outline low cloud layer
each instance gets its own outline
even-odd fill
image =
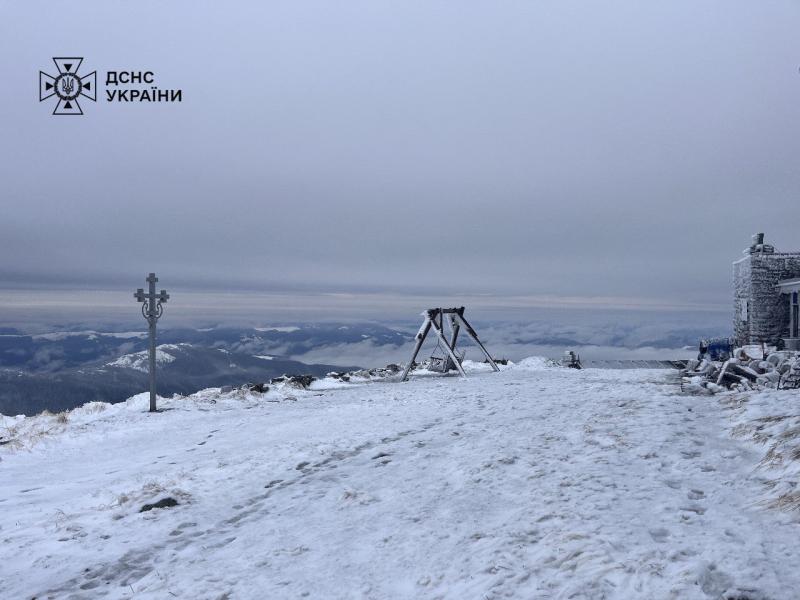
[[[696,357],[699,338],[727,335],[727,326],[721,322],[707,321],[702,325],[690,317],[688,322],[679,322],[664,318],[655,324],[645,321],[620,319],[616,323],[604,322],[591,323],[584,320],[578,324],[567,322],[550,321],[490,323],[472,322],[482,340],[493,356],[517,360],[531,356],[560,357],[566,349],[576,350],[585,359],[597,360],[626,359],[678,359]],[[292,358],[306,362],[336,362],[362,365],[371,367],[408,361],[414,343],[384,345],[375,343],[372,339],[356,343],[332,345],[315,348],[307,352],[293,354]],[[482,352],[466,337],[462,336],[459,348],[466,351],[466,357],[473,360],[483,360]],[[434,354],[443,355],[430,335],[419,356],[423,359]],[[417,330],[406,328],[412,335]]]

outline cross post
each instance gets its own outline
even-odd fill
[[[150,412],[157,412],[156,399],[156,323],[163,313],[163,306],[170,297],[165,290],[161,290],[160,294],[156,293],[156,283],[158,279],[154,273],[150,273],[146,279],[149,291],[145,293],[143,288],[139,288],[134,294],[135,299],[142,304],[142,314],[148,323],[149,329],[149,372],[150,394]]]

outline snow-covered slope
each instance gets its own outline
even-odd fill
[[[272,389],[265,395],[207,390],[184,399],[162,400],[163,413],[148,415],[144,395],[119,405],[92,404],[66,415],[4,420],[0,450],[0,595],[4,598],[412,598],[677,598],[794,598],[800,586],[800,532],[792,514],[765,507],[767,473],[756,467],[764,452],[747,436],[731,436],[731,425],[741,432],[743,412],[716,398],[681,396],[676,376],[666,371],[613,371],[546,368],[542,360],[530,359],[495,374],[470,364],[471,379],[418,376],[406,384],[317,382],[314,390]],[[179,505],[140,513],[142,506],[169,497]]]

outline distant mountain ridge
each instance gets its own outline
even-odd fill
[[[260,355],[298,356],[316,349],[371,340],[377,345],[402,345],[411,338],[406,334],[380,325],[331,323],[327,324],[304,324],[300,326],[287,326],[283,325],[252,328],[223,327],[199,329],[179,328],[158,330],[158,344],[176,344],[185,343],[200,347],[226,349],[233,352]],[[0,367],[26,371],[52,373],[62,370],[112,360],[122,355],[147,350],[147,331],[100,332],[91,330],[64,331],[36,334],[23,334],[11,329],[9,333],[0,334]]]
[[[157,339],[162,349],[176,347],[162,357],[159,394],[190,393],[209,386],[238,385],[286,374],[324,375],[328,371],[400,363],[408,357],[418,325],[415,321],[393,327],[367,322],[328,322],[263,325],[258,327],[161,328]],[[35,413],[44,409],[61,410],[92,400],[115,402],[147,388],[146,369],[147,333],[143,330],[97,331],[85,326],[73,330],[31,333],[7,327],[0,330],[0,414]],[[565,321],[540,319],[519,323],[474,321],[488,350],[496,356],[514,359],[533,354],[557,357],[566,349],[580,350],[583,358],[607,358],[610,347],[626,349],[646,348],[646,358],[675,359],[685,357],[674,349],[695,349],[698,338],[716,335],[717,326],[696,321],[655,323],[643,318],[637,323],[583,323],[576,319]],[[632,352],[630,358],[643,358],[641,353]],[[670,350],[663,356],[657,356],[660,349]],[[432,351],[426,346],[423,355]]]
[[[119,402],[148,388],[147,353],[141,352],[125,355],[109,362],[45,373],[6,369],[0,370],[0,413],[8,415],[22,414],[31,415],[47,410],[54,412],[71,409],[90,401]],[[184,343],[160,345],[157,349],[158,373],[157,390],[160,395],[189,394],[204,388],[230,385],[237,386],[249,382],[263,382],[283,374],[308,374],[320,377],[331,371],[355,369],[355,365],[308,364],[278,356],[271,356],[267,359],[221,348],[205,348]]]

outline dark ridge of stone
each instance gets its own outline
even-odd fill
[[[258,393],[263,394],[269,391],[269,386],[264,383],[249,383],[244,386],[246,390]]]
[[[309,375],[286,375],[270,379],[270,384],[284,383],[290,386],[300,389],[306,389],[312,382],[316,380],[316,377]]]

